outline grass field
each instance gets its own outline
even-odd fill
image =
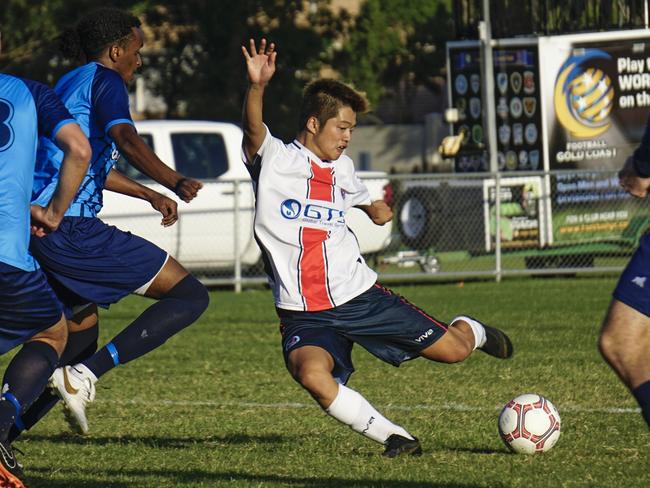
[[[436,487],[645,487],[650,486],[650,436],[632,398],[596,352],[597,333],[615,281],[612,277],[561,279],[529,279],[423,286],[396,286],[392,287],[443,321],[465,312],[506,329],[511,335],[517,352],[511,361],[498,361],[479,352],[460,365],[443,365],[416,359],[397,369],[380,362],[360,348],[353,354],[357,370],[349,385],[361,392],[387,416],[421,438],[424,456],[389,460],[380,456],[382,448],[325,415],[284,370],[275,316],[269,291],[213,291],[211,305],[200,321],[148,356],[110,372],[98,384],[97,401],[88,409],[92,432],[87,438],[69,434],[59,407],[15,444],[22,450],[28,487],[98,487],[259,486],[344,487],[371,486],[395,488]],[[500,407],[513,396],[526,392],[542,393],[556,403],[562,418],[562,436],[553,450],[540,456],[510,455],[498,437],[496,423]],[[102,314],[100,339],[103,343],[147,306],[147,300],[131,297]]]

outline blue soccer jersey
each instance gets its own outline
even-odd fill
[[[33,271],[39,267],[28,251],[30,232],[30,212],[29,208],[39,136],[54,139],[59,129],[67,123],[75,121],[51,89],[42,84],[8,75],[0,74],[0,229],[0,261],[26,271]]]
[[[65,216],[95,217],[103,206],[102,193],[107,175],[120,156],[115,143],[108,134],[109,129],[117,124],[124,123],[133,124],[130,114],[128,96],[125,83],[117,72],[95,62],[91,62],[64,75],[56,85],[55,91],[89,139],[92,151],[92,156],[88,171],[73,201]],[[63,151],[46,139],[41,139],[37,160],[32,201],[40,205],[47,204],[52,196],[58,180],[58,173],[63,157]]]

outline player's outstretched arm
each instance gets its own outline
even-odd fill
[[[172,225],[178,220],[177,203],[172,199],[138,183],[115,169],[112,169],[108,175],[105,184],[105,189],[132,197],[148,201],[154,209],[161,213],[162,217],[161,225],[166,227]]]
[[[184,201],[189,202],[196,196],[203,185],[200,181],[186,177],[172,169],[163,162],[157,156],[138,134],[133,125],[124,123],[115,125],[109,129],[109,135],[116,143],[120,151],[132,166],[172,191]]]
[[[369,205],[358,205],[357,207],[364,211],[369,217],[376,225],[383,225],[392,220],[393,213],[390,207],[382,200],[375,200]]]
[[[79,126],[75,123],[68,123],[61,127],[56,134],[55,142],[62,150],[64,154],[58,182],[52,198],[46,208],[35,205],[31,206],[31,221],[32,233],[38,236],[42,236],[57,229],[87,172],[91,154],[90,144]]]
[[[249,49],[242,45],[242,52],[246,61],[249,84],[243,109],[242,124],[244,133],[243,140],[243,148],[248,161],[252,161],[255,155],[263,143],[266,133],[263,123],[263,98],[265,86],[273,76],[277,54],[274,43],[267,46],[266,38],[261,40],[257,50],[254,39],[249,40]]]
[[[623,168],[619,172],[619,183],[623,189],[632,195],[639,198],[645,198],[650,190],[650,177],[645,177],[640,175],[637,170],[634,163],[634,157],[630,156],[626,161]]]

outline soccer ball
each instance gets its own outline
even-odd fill
[[[498,425],[500,436],[508,448],[517,453],[533,454],[550,450],[556,443],[560,435],[560,429],[561,425],[559,413],[553,404],[545,397],[535,394],[523,394],[516,397],[506,404],[499,416]]]

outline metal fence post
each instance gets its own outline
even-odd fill
[[[233,220],[234,242],[234,278],[235,292],[239,294],[242,290],[241,250],[240,249],[240,204],[239,200],[240,190],[240,180],[234,180],[234,211]]]
[[[500,282],[502,277],[502,267],[501,244],[501,174],[497,171],[495,174],[495,278],[496,282]]]
[[[544,222],[540,222],[540,229],[543,229],[545,234],[545,246],[549,246],[553,244],[552,208],[551,191],[551,180],[552,176],[547,168],[544,172],[542,180],[542,207],[544,210]]]

